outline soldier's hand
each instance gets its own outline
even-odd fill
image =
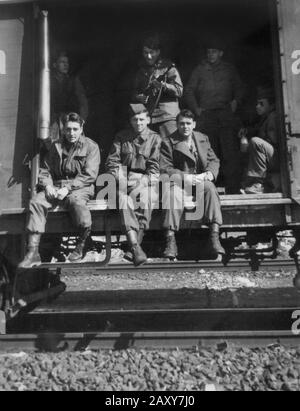
[[[190,174],[184,176],[184,183],[189,185],[192,186],[196,184],[196,175]]]
[[[57,189],[54,187],[50,185],[46,186],[45,190],[45,194],[47,199],[52,200],[57,198]]]
[[[152,87],[156,90],[159,91],[162,87],[163,86],[162,83],[156,80],[153,80],[151,83]]]
[[[145,175],[141,178],[140,183],[140,185],[143,187],[147,187],[149,184],[149,177],[146,175]]]
[[[203,173],[196,176],[196,182],[199,183],[203,182],[208,181],[212,182],[214,179],[214,178],[213,174],[209,171],[204,173]]]
[[[196,109],[195,108],[195,113],[197,117],[201,117],[202,113],[203,113],[203,109],[199,107]]]
[[[239,140],[240,139],[241,139],[245,137],[247,137],[248,133],[248,132],[247,128],[241,128],[238,133]]]
[[[57,191],[57,199],[61,201],[65,199],[69,193],[69,192],[68,188],[65,187]]]
[[[136,96],[137,101],[143,104],[147,104],[148,100],[148,97],[147,96],[143,94],[140,94]]]
[[[236,100],[233,100],[231,103],[231,109],[234,114],[237,110],[238,104]]]

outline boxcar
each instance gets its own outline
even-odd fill
[[[228,253],[227,260],[235,255],[236,237],[228,239],[227,232],[239,232],[249,244],[249,250],[242,255],[249,257],[257,242],[273,240],[273,250],[276,255],[276,234],[282,230],[294,230],[296,238],[300,237],[300,0],[209,0],[143,0],[33,1],[0,1],[0,188],[0,251],[2,258],[2,272],[6,272],[6,266],[15,267],[23,256],[25,240],[26,207],[36,185],[39,165],[40,140],[48,137],[50,122],[50,84],[51,54],[58,49],[68,49],[73,57],[73,65],[86,87],[90,109],[90,115],[86,130],[89,136],[99,143],[105,156],[110,146],[114,134],[123,124],[130,93],[130,87],[141,36],[145,30],[154,28],[163,33],[167,52],[177,63],[185,83],[198,60],[201,41],[208,33],[217,29],[225,34],[228,46],[227,58],[236,64],[248,89],[249,102],[245,104],[244,113],[251,115],[251,107],[255,102],[254,87],[263,77],[271,80],[275,86],[280,140],[280,173],[276,174],[278,192],[264,195],[221,195],[224,219],[223,240]],[[93,233],[106,236],[109,244],[111,233],[120,233],[120,224],[117,212],[109,209],[105,202],[95,200],[89,204],[93,212]],[[62,209],[50,212],[47,233],[71,233],[72,229],[68,218]],[[159,212],[155,212],[151,228],[152,232],[161,230]],[[201,229],[199,224],[183,223],[182,232]]]

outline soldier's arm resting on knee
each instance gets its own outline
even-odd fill
[[[117,135],[110,150],[110,151],[106,161],[105,168],[106,172],[113,175],[117,181],[121,178],[122,178],[122,170],[121,151],[122,147],[121,138]]]

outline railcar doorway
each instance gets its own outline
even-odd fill
[[[258,86],[267,85],[276,89],[279,134],[283,135],[281,81],[275,0],[229,0],[225,2],[214,0],[157,1],[151,0],[141,2],[130,0],[121,2],[116,0],[108,2],[86,1],[59,2],[53,1],[43,2],[43,8],[49,11],[51,47],[52,59],[61,50],[67,51],[71,58],[71,67],[73,72],[78,74],[85,88],[89,103],[89,115],[86,125],[86,134],[97,141],[103,151],[105,159],[117,131],[126,125],[128,103],[130,102],[134,76],[137,70],[141,55],[141,41],[147,31],[157,31],[163,40],[163,55],[175,61],[185,86],[192,71],[205,55],[205,45],[210,36],[221,36],[226,46],[224,59],[235,65],[243,81],[245,92],[243,102],[236,115],[239,124],[250,125],[256,121],[256,91]],[[283,138],[280,144],[281,156],[281,176],[277,191],[283,191],[287,187],[286,178],[285,142]],[[181,101],[181,107],[184,108],[185,102]]]

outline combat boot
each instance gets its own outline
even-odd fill
[[[135,266],[139,266],[145,264],[147,261],[147,257],[140,245],[138,244],[138,240],[136,231],[132,230],[127,233],[127,236],[128,242],[132,256],[132,260]]]
[[[39,246],[41,238],[41,234],[35,233],[30,233],[28,239],[27,253],[26,254],[22,262],[19,263],[18,268],[25,269],[40,265],[42,263],[41,258],[39,252]]]
[[[166,246],[163,255],[163,257],[172,260],[176,259],[178,252],[178,250],[174,231],[169,230],[166,234]]]
[[[225,255],[225,250],[222,246],[220,242],[220,236],[219,232],[220,226],[215,223],[211,225],[210,230],[210,234],[207,247],[207,252],[211,255],[213,255],[217,257],[219,255]]]
[[[75,250],[69,255],[68,260],[71,262],[77,262],[83,259],[84,249],[86,242],[86,241],[90,235],[91,231],[91,227],[87,227],[89,228],[83,228],[80,233],[79,237]]]
[[[140,229],[137,235],[137,242],[141,247],[144,237],[144,230],[142,229]],[[124,258],[124,259],[131,262],[133,261],[133,255],[131,250],[129,250],[125,253]]]

